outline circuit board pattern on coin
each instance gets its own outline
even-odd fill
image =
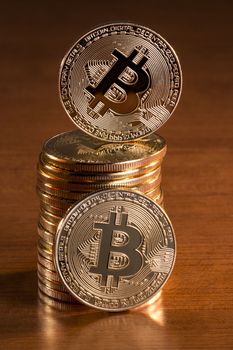
[[[168,279],[174,264],[175,256],[175,239],[172,226],[167,216],[160,206],[147,197],[138,193],[126,190],[107,190],[94,193],[75,205],[64,218],[58,229],[55,241],[55,262],[58,272],[66,287],[74,297],[86,304],[103,310],[114,311],[126,310],[143,304],[156,294]]]
[[[70,50],[62,61],[59,80],[60,97],[64,108],[70,117],[79,128],[94,137],[113,142],[133,140],[140,138],[153,132],[159,128],[165,123],[175,109],[180,97],[182,82],[181,68],[177,57],[172,47],[159,35],[150,29],[132,23],[117,23],[100,27],[84,35]]]

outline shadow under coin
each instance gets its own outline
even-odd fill
[[[24,272],[19,272],[4,274],[0,274],[0,308],[1,312],[0,323],[0,328],[3,335],[1,342],[2,347],[6,341],[8,343],[6,348],[10,348],[10,344],[9,340],[15,337],[19,340],[22,335],[29,332],[32,333],[36,331],[38,323],[37,322],[36,312],[37,306],[37,275],[36,271],[22,271]]]
[[[36,270],[32,271],[23,271],[12,273],[4,274],[0,274],[0,292],[1,308],[9,310],[9,309],[17,307],[17,308],[21,308],[26,306],[35,305],[37,304],[37,274]]]

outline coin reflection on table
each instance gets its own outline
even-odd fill
[[[66,342],[66,349],[82,348],[86,344],[87,338],[89,344],[95,344],[95,349],[103,349],[103,344],[114,350],[121,346],[124,349],[152,349],[160,349],[159,346],[165,346],[173,342],[173,346],[176,339],[171,339],[164,333],[163,326],[164,315],[162,305],[162,296],[158,300],[145,307],[142,311],[131,311],[115,314],[110,314],[89,308],[80,304],[69,310],[58,311],[44,304],[39,305],[38,315],[41,329],[43,330],[43,343],[46,349],[51,350],[60,349],[60,344]]]
[[[164,326],[165,322],[164,316],[164,312],[162,308],[162,290],[160,290],[157,294],[146,303],[143,305],[135,309],[136,312],[140,312],[144,314],[150,318],[158,324],[158,325],[163,326]]]

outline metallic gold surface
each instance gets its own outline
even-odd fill
[[[57,225],[58,225],[62,218],[62,216],[58,216],[46,210],[41,207],[40,210],[40,214],[49,221]]]
[[[128,177],[133,178],[144,174],[152,170],[161,166],[162,160],[164,158],[161,158],[156,161],[149,162],[143,166],[127,170],[124,170],[116,172],[99,172],[96,170],[91,172],[85,171],[78,172],[72,168],[68,170],[57,166],[52,165],[51,163],[45,162],[40,157],[38,164],[38,172],[44,173],[48,176],[55,179],[57,178],[77,182],[84,182],[82,181],[91,182],[112,181],[117,180],[121,180]],[[75,169],[75,162],[73,166]]]
[[[38,246],[42,247],[40,248],[46,251],[47,252],[49,253],[47,254],[52,254],[53,250],[53,244],[46,241],[40,237],[39,236],[38,242]]]
[[[49,261],[53,262],[53,253],[52,249],[51,251],[49,250],[38,241],[38,244],[37,249],[39,254],[48,260],[51,260]]]
[[[55,282],[51,281],[47,278],[43,276],[38,273],[38,278],[43,284],[52,289],[58,291],[62,292],[66,292],[67,294],[67,290],[63,284],[64,283]]]
[[[62,189],[54,186],[49,183],[38,181],[37,184],[39,190],[45,193],[66,199],[80,200],[86,195],[92,192],[102,189],[127,188],[140,191],[143,193],[148,192],[159,186],[161,182],[161,174],[157,177],[153,177],[149,180],[143,181],[135,185],[135,182],[128,181],[119,183],[106,183],[93,185],[92,188],[88,187],[80,186],[77,190],[69,189],[71,190],[66,189]]]
[[[65,214],[67,210],[68,209],[63,209],[55,207],[51,205],[45,203],[41,201],[40,205],[40,209],[41,208],[52,214],[56,215],[57,216],[63,217]]]
[[[150,191],[145,192],[144,194],[149,197],[155,199],[160,200],[163,195],[163,192],[161,186],[159,186],[155,188]]]
[[[127,23],[113,23],[94,29],[78,40],[65,56],[61,65],[59,86],[61,101],[65,110],[74,123],[81,129],[93,137],[112,142],[119,142],[138,139],[151,133],[156,130],[167,121],[178,103],[181,91],[182,77],[179,61],[172,47],[159,35],[152,30],[137,24]]]
[[[52,195],[45,192],[37,188],[37,193],[41,202],[58,208],[63,210],[67,210],[75,201],[74,199],[67,199],[60,197],[59,197],[54,194]],[[86,195],[87,194],[82,194],[80,197],[80,199],[85,197]]]
[[[61,284],[61,280],[58,274],[55,272],[45,267],[38,262],[37,264],[37,268],[39,273],[46,278],[47,278],[52,281],[56,282],[60,282]]]
[[[47,306],[48,306],[56,310],[63,311],[68,311],[74,309],[74,307],[78,304],[75,300],[71,302],[69,302],[57,300],[49,296],[48,296],[44,293],[38,288],[38,295],[41,302]]]
[[[86,188],[87,189],[94,189],[98,187],[104,186],[119,187],[127,183],[128,186],[133,186],[140,185],[140,183],[144,182],[159,176],[161,171],[161,167],[151,169],[153,170],[148,171],[142,175],[134,177],[126,176],[124,178],[117,180],[111,180],[106,178],[104,182],[103,178],[100,182],[96,177],[93,177],[92,181],[88,181],[84,176],[80,181],[80,177],[76,179],[78,181],[72,181],[69,179],[60,178],[56,177],[56,178],[50,176],[44,172],[38,169],[38,182],[47,183],[56,188],[67,190],[75,190],[80,191],[82,188],[84,192]]]
[[[55,239],[55,264],[60,277],[71,294],[83,303],[96,308],[109,311],[121,311],[136,307],[146,302],[160,290],[167,280],[172,270],[175,259],[175,240],[173,228],[166,214],[156,202],[138,193],[132,191],[118,189],[120,190],[105,190],[94,193],[76,204],[63,219]]]
[[[62,292],[58,291],[55,290],[50,288],[44,284],[39,280],[38,281],[38,286],[41,291],[45,294],[57,300],[74,303],[74,299],[71,295],[66,292]]]
[[[46,268],[54,272],[56,272],[56,269],[54,265],[54,262],[48,259],[47,259],[43,256],[38,253],[37,258],[38,258],[38,262]]]
[[[157,135],[152,135],[139,142],[132,142],[124,144],[108,144],[91,138],[77,131],[57,135],[45,143],[39,159],[37,171],[37,191],[40,202],[40,212],[38,226],[38,276],[40,289],[39,293],[43,300],[51,299],[52,305],[54,301],[71,302],[72,297],[67,293],[67,289],[60,277],[54,264],[54,241],[58,226],[61,221],[76,203],[99,189],[129,188],[137,192],[146,194],[159,204],[163,205],[163,194],[161,188],[161,166],[166,150],[166,144],[164,139]]]
[[[78,170],[82,171],[107,172],[122,171],[128,169],[137,168],[162,158],[166,152],[166,142],[162,137],[156,134],[152,134],[138,141],[133,142],[113,144],[98,140],[88,135],[83,133],[79,130],[75,130],[57,135],[45,142],[42,152],[42,160],[44,160],[48,163],[66,169]]]
[[[58,225],[58,223],[56,223],[56,224],[48,220],[41,214],[40,213],[39,220],[39,224],[47,231],[52,234],[56,234],[57,229]],[[47,240],[46,243],[48,244]]]
[[[142,167],[151,163],[156,162],[163,158],[166,152],[166,142],[161,136],[154,134],[135,142],[113,144],[94,139],[78,130],[75,130],[57,135],[45,142],[40,159],[42,163],[47,163],[56,167],[74,171],[77,173],[85,171],[89,173],[106,173],[110,172],[113,173]]]
[[[43,240],[52,245],[54,241],[54,234],[52,234],[44,229],[41,225],[38,225],[37,230],[39,237],[41,237]]]

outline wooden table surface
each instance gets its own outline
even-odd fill
[[[0,275],[1,349],[138,349],[183,350],[214,349],[218,350],[233,349],[233,228],[232,195],[233,185],[232,136],[233,132],[232,103],[233,60],[232,39],[232,9],[229,1],[178,1],[166,2],[145,0],[138,4],[132,1],[109,1],[81,2],[68,1],[9,1],[1,4],[1,90],[1,149],[0,153],[1,195]],[[89,309],[83,306],[71,311],[58,311],[40,304],[37,298],[36,255],[38,201],[35,192],[37,158],[44,140],[58,133],[75,128],[59,103],[57,87],[58,69],[63,55],[79,36],[98,24],[121,20],[129,20],[152,28],[166,38],[175,48],[180,58],[184,75],[184,85],[181,101],[173,116],[159,132],[168,142],[168,152],[163,168],[163,183],[166,209],[173,223],[177,237],[178,249],[177,260],[173,274],[164,288],[159,304],[141,312],[127,312],[114,315]]]

